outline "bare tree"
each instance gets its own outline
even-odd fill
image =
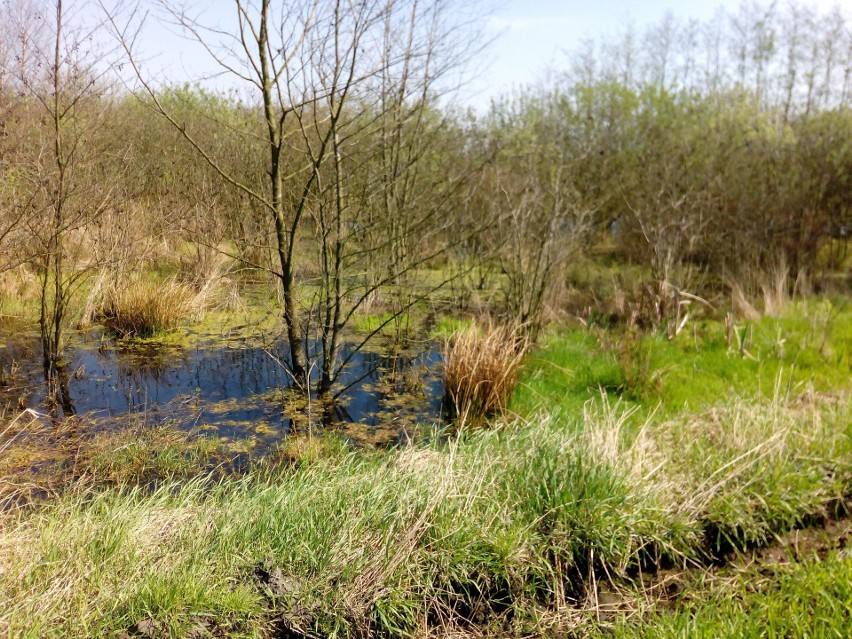
[[[122,26],[114,15],[111,20],[151,107],[168,120],[220,179],[251,201],[272,227],[270,247],[278,258],[272,271],[282,290],[284,322],[289,346],[289,367],[296,385],[307,392],[314,355],[319,359],[321,393],[329,392],[345,362],[338,359],[342,329],[371,292],[396,281],[400,274],[414,267],[405,243],[412,237],[427,238],[425,219],[433,219],[442,195],[419,213],[413,213],[414,169],[425,153],[425,115],[448,71],[460,62],[456,35],[444,22],[450,5],[442,1],[392,0],[294,0],[277,6],[268,0],[234,0],[235,31],[206,28],[201,21],[164,2],[159,3],[171,20],[207,51],[224,72],[247,88],[250,108],[258,108],[260,126],[222,127],[223,132],[246,141],[248,151],[266,158],[254,163],[263,176],[240,174],[214,146],[205,144],[201,133],[169,106],[142,69],[134,48],[141,24],[137,10]],[[365,240],[376,204],[387,214],[381,223],[391,231],[391,269],[364,284],[365,256],[381,248]],[[311,279],[299,271],[310,256],[319,264],[318,296],[304,296],[298,285]],[[321,353],[312,353],[310,337],[313,317],[318,317]],[[363,167],[375,164],[378,156],[385,171],[378,176]]]
[[[572,115],[558,93],[523,96],[514,102],[496,106],[492,117],[492,134],[508,138],[499,142],[501,148],[491,186],[494,196],[490,204],[494,229],[500,240],[493,242],[493,255],[503,275],[502,285],[509,322],[522,327],[534,340],[542,325],[542,314],[546,304],[563,276],[569,259],[580,250],[593,227],[594,215],[599,204],[599,197],[580,180],[580,169],[587,158],[587,150],[570,138],[569,128]]]
[[[99,67],[92,49],[96,25],[85,27],[80,19],[83,2],[55,1],[29,5],[27,12],[16,14],[16,36],[20,45],[18,87],[22,109],[35,117],[15,119],[16,133],[24,138],[16,163],[17,169],[15,214],[11,219],[25,221],[31,247],[27,259],[35,268],[40,281],[39,317],[44,367],[51,393],[67,406],[67,395],[62,387],[62,355],[65,327],[72,297],[103,257],[98,245],[97,221],[115,202],[116,181],[110,171],[121,163],[103,155],[97,147],[98,131],[103,127],[109,106],[103,79],[108,67]]]

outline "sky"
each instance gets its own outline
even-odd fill
[[[493,98],[544,78],[548,70],[567,68],[568,53],[581,47],[584,41],[616,36],[632,26],[641,31],[646,26],[658,23],[669,13],[680,20],[695,19],[703,22],[711,19],[721,6],[731,13],[742,4],[740,0],[477,0],[483,16],[478,24],[486,41],[491,43],[469,67],[469,82],[458,98],[477,110],[484,110]],[[185,41],[149,21],[142,47],[153,68],[167,69],[172,80],[185,81],[205,73],[205,58],[203,52],[191,50]],[[203,8],[205,20],[225,25],[233,21],[233,0],[207,0],[203,2],[190,0],[190,5]],[[836,0],[798,0],[797,4],[814,7],[823,14],[839,4]],[[469,10],[471,3],[467,0],[448,0],[451,4],[457,2],[460,10]],[[769,0],[762,0],[759,4],[766,5]]]
[[[483,70],[472,83],[474,107],[487,104],[490,98],[510,91],[513,87],[533,82],[545,76],[548,69],[566,67],[567,52],[576,50],[586,40],[618,35],[631,25],[641,30],[643,26],[659,23],[669,11],[677,19],[696,19],[703,22],[711,19],[721,6],[728,12],[736,11],[741,4],[741,0],[507,0],[493,4],[493,13],[486,19],[485,28],[487,36],[495,38],[493,45],[484,55],[485,63],[479,66]],[[826,13],[838,4],[837,0],[812,0],[801,4],[814,7],[821,13]]]

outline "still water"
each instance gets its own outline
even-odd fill
[[[430,429],[440,419],[443,388],[440,373],[440,355],[429,342],[410,346],[403,351],[378,348],[354,353],[341,379],[341,387],[351,386],[331,411],[322,411],[287,391],[291,378],[282,363],[288,360],[287,344],[280,338],[271,337],[263,343],[244,337],[235,338],[216,332],[187,334],[185,343],[117,341],[100,328],[70,334],[65,355],[67,363],[67,398],[62,407],[51,407],[47,401],[37,333],[32,327],[5,325],[0,326],[0,403],[7,411],[29,408],[58,414],[71,412],[88,417],[94,428],[110,428],[116,417],[141,412],[154,423],[169,421],[179,428],[192,428],[234,441],[245,441],[252,452],[261,453],[294,429],[306,427],[312,419],[339,430],[358,443],[391,444],[404,441]],[[349,343],[342,349],[341,360],[351,355],[353,346]]]

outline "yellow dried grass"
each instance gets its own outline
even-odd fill
[[[159,283],[148,280],[138,279],[120,288],[116,285],[105,295],[104,304],[98,316],[105,326],[122,337],[150,337],[159,333],[177,328],[182,322],[201,313],[205,300],[189,285],[170,279],[163,283]]]
[[[459,426],[472,424],[506,411],[509,399],[516,385],[526,344],[517,331],[509,327],[489,327],[481,330],[474,326],[454,333],[446,345],[444,359],[444,373],[445,397]]]

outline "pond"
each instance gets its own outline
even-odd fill
[[[70,413],[86,416],[95,429],[108,429],[122,415],[142,413],[154,423],[168,421],[176,427],[214,434],[225,441],[239,442],[246,452],[262,454],[295,429],[321,424],[337,429],[356,443],[386,445],[404,442],[428,432],[440,420],[443,386],[440,371],[441,354],[427,341],[400,350],[380,347],[354,353],[341,379],[341,386],[349,387],[331,411],[323,411],[288,390],[290,377],[282,363],[288,359],[288,344],[278,335],[259,340],[249,327],[208,330],[189,330],[161,341],[118,340],[99,327],[69,333],[65,354],[67,377],[66,401],[60,407],[48,405],[37,328],[7,323],[0,326],[0,404],[7,412],[27,408],[52,412],[58,416]],[[352,354],[352,342],[343,345],[341,359]]]

